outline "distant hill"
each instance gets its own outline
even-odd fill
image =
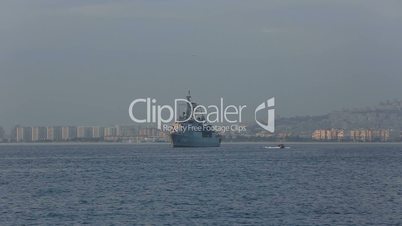
[[[393,101],[387,101],[379,103],[377,106],[364,108],[350,109],[346,109],[330,112],[329,114],[317,116],[303,116],[283,118],[276,118],[276,131],[279,132],[287,131],[298,132],[311,132],[317,129],[321,129],[332,128],[349,130],[352,129],[391,129],[402,130],[402,101],[395,100]]]

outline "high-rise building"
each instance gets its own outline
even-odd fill
[[[92,127],[92,137],[95,138],[101,138],[101,131],[100,127]]]
[[[24,142],[32,142],[32,127],[24,127],[23,130],[23,138]]]
[[[350,137],[352,141],[357,142],[355,141],[364,142],[372,142],[373,140],[373,130],[367,129],[358,129],[354,130],[351,130],[350,133]]]
[[[117,137],[117,128],[115,127],[105,127],[107,128],[103,128],[103,139],[106,141],[116,141],[120,138]]]
[[[312,134],[312,138],[313,140],[330,141],[340,141],[344,140],[344,130],[340,129],[330,129],[324,130],[326,129],[321,129],[319,130],[315,130]]]
[[[62,127],[60,126],[56,126],[54,127],[53,128],[53,140],[56,141],[62,141]]]
[[[3,128],[1,126],[0,129],[0,142],[2,142],[5,138],[5,132]]]
[[[69,134],[69,127],[64,126],[63,128],[62,126],[62,132],[61,130],[62,134],[62,140],[64,141],[68,141],[70,139]]]
[[[90,139],[94,137],[93,134],[93,127],[85,127],[84,137],[88,139]]]
[[[85,127],[81,126],[77,127],[77,138],[85,138]]]
[[[24,129],[22,127],[16,126],[14,130],[14,138],[16,142],[22,142],[24,138]]]
[[[104,129],[104,137],[116,137],[117,135],[117,131],[116,127],[107,127],[105,128]]]
[[[46,141],[47,139],[47,128],[45,127],[38,127],[38,141]]]
[[[72,140],[76,139],[77,137],[77,127],[71,126],[68,127],[69,133],[69,139]]]
[[[47,136],[46,140],[50,141],[54,141],[54,128],[52,127],[47,127]]]
[[[89,127],[81,126],[77,128],[77,138],[86,139],[92,139],[93,137],[93,127]]]
[[[117,136],[122,137],[136,137],[138,135],[138,131],[137,127],[130,125],[125,125],[121,126],[116,126],[117,130]]]
[[[36,142],[39,141],[39,128],[37,127],[32,127],[32,142]]]

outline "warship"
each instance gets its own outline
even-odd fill
[[[174,124],[170,133],[170,136],[173,147],[219,147],[221,142],[221,137],[213,128],[207,121],[203,115],[197,114],[197,118],[193,118],[195,114],[191,111],[197,107],[197,103],[191,101],[191,95],[189,90],[186,98],[187,100],[186,109],[182,116],[179,117],[179,121]]]

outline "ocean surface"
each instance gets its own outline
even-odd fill
[[[219,148],[172,149],[168,144],[139,145],[119,144],[70,144],[66,145],[0,145],[0,225],[69,225],[74,224],[107,225],[134,224],[147,225],[393,225],[402,224],[402,144],[291,144],[291,149],[266,149],[267,144],[224,144]]]

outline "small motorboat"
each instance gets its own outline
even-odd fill
[[[266,149],[288,149],[291,147],[287,147],[283,144],[279,144],[276,146],[265,146]]]

